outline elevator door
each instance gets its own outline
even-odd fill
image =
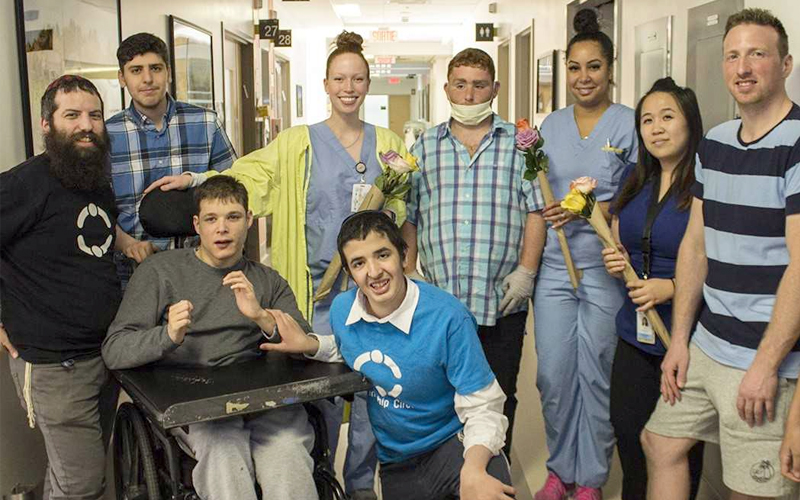
[[[734,100],[728,91],[724,81],[722,66],[723,58],[723,41],[725,24],[729,16],[743,8],[743,0],[717,0],[688,10],[687,67],[687,85],[695,91],[701,112],[705,132],[719,124],[736,117],[736,108]]]

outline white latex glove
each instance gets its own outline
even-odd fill
[[[404,275],[410,279],[422,282],[427,282],[427,281],[423,275],[421,274],[416,270],[413,271]]]
[[[534,281],[536,274],[536,270],[531,270],[519,264],[516,269],[504,278],[502,285],[504,294],[499,307],[500,312],[504,315],[508,314],[530,298],[532,296],[534,288]]]

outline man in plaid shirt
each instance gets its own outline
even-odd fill
[[[173,240],[153,238],[144,231],[139,218],[139,207],[145,188],[165,175],[177,175],[188,171],[201,173],[211,169],[221,171],[230,167],[236,156],[229,139],[220,125],[215,112],[198,106],[174,100],[167,92],[170,81],[169,58],[166,45],[160,38],[148,33],[138,33],[125,39],[116,52],[120,68],[118,77],[122,87],[127,88],[132,101],[131,106],[107,120],[106,127],[110,138],[112,179],[119,213],[118,222],[123,231],[132,238],[124,253],[118,253],[115,258],[123,288],[132,273],[132,259],[139,262],[155,251],[167,249]]]
[[[541,214],[544,204],[538,184],[523,180],[525,164],[523,156],[515,149],[515,126],[492,112],[491,104],[499,88],[492,59],[483,50],[466,49],[454,57],[448,68],[448,80],[444,87],[452,108],[451,119],[425,132],[410,151],[419,159],[420,172],[414,174],[407,221],[402,229],[409,248],[407,273],[414,275],[418,251],[425,279],[459,298],[475,316],[479,325],[478,333],[488,362],[507,397],[504,412],[509,421],[505,451],[509,454],[516,401],[515,395],[528,307],[546,235],[545,224]]]

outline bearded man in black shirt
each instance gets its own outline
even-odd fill
[[[38,426],[43,436],[49,461],[44,499],[99,499],[104,492],[105,448],[111,428],[118,391],[100,357],[101,344],[122,298],[111,249],[125,250],[117,239],[116,210],[108,169],[108,139],[105,131],[102,98],[93,84],[80,76],[66,75],[52,82],[42,97],[41,120],[47,150],[0,175],[0,305],[0,343],[9,352],[12,376],[31,427]]]

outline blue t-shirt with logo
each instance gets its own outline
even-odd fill
[[[331,324],[340,353],[350,367],[366,376],[375,387],[368,392],[368,412],[377,442],[378,457],[382,463],[398,462],[435,449],[462,429],[454,407],[454,394],[468,395],[488,386],[495,378],[485,358],[477,333],[477,324],[470,312],[453,296],[431,285],[415,282],[419,288],[419,298],[408,335],[389,322],[381,323],[360,320],[350,325],[345,324],[356,297],[356,288],[336,297],[331,308]]]

